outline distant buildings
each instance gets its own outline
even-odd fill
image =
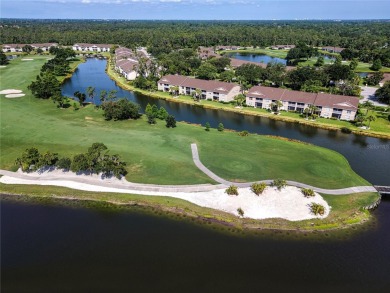
[[[326,51],[330,53],[341,53],[341,50],[342,52],[345,48],[330,46],[325,46],[327,47],[322,47],[322,50]]]
[[[2,51],[5,52],[23,52],[23,48],[24,46],[29,45],[35,50],[39,48],[43,50],[44,51],[50,51],[48,50],[52,47],[56,47],[59,45],[56,43],[35,43],[33,44],[3,44],[2,47]]]
[[[303,112],[305,108],[308,108],[313,105],[317,107],[317,114],[325,118],[333,118],[350,121],[354,120],[358,108],[359,98],[351,96],[346,96],[321,93],[312,93],[288,90],[284,89],[260,86],[255,86],[250,89],[246,96],[246,105],[266,109],[271,109],[272,105],[271,104],[279,100],[283,104],[280,109],[288,111],[294,111]]]
[[[295,45],[275,45],[270,48],[273,50],[289,50],[295,48]]]
[[[111,49],[113,45],[111,44],[97,44],[81,43],[77,43],[72,46],[72,49],[76,51],[87,52],[110,52]]]
[[[193,95],[196,90],[201,90],[201,99],[210,99],[215,101],[219,101],[228,102],[233,100],[236,95],[240,94],[240,87],[238,84],[211,80],[204,80],[192,78],[186,76],[176,75],[168,75],[161,78],[158,82],[158,89],[165,92],[169,92],[172,86],[177,86],[178,88],[179,94],[186,95]]]
[[[144,73],[146,77],[148,74],[148,69],[150,65],[151,61],[151,56],[147,52],[145,48],[140,48],[136,49],[136,52],[130,49],[124,47],[120,47],[115,49],[115,70],[119,73],[123,75],[127,80],[135,80],[138,75],[139,70],[141,65],[140,62],[141,61],[145,69]],[[142,58],[143,60],[139,60]]]

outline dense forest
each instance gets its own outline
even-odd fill
[[[310,46],[337,46],[349,48],[353,50],[372,50],[382,48],[390,42],[390,22],[386,21],[259,21],[163,21],[79,20],[41,20],[1,19],[0,24],[0,43],[28,43],[57,42],[63,45],[72,45],[77,42],[94,43],[106,43],[119,44],[131,48],[138,46],[147,46],[150,52],[156,56],[162,53],[168,53],[175,49],[184,48],[196,48],[200,46],[230,45],[253,46],[267,46],[281,44],[295,44],[302,42]]]

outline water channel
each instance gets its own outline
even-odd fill
[[[260,117],[247,116],[235,113],[206,109],[183,104],[156,99],[124,90],[117,86],[105,72],[106,60],[89,59],[86,63],[81,64],[76,72],[63,86],[63,94],[72,97],[75,91],[85,92],[88,86],[95,87],[98,94],[101,90],[118,90],[117,97],[125,97],[140,104],[143,110],[148,103],[162,106],[179,121],[184,121],[203,125],[208,121],[212,127],[217,127],[218,123],[223,123],[226,128],[240,131],[245,130],[254,133],[281,136],[307,142],[337,151],[346,157],[354,171],[370,182],[377,185],[390,185],[390,140],[375,138],[320,129],[295,123],[283,122]]]

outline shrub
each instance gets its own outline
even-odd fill
[[[243,217],[244,215],[244,211],[240,208],[238,208],[237,211],[239,215],[239,216]]]
[[[176,121],[174,116],[172,115],[168,115],[165,121],[166,121],[166,127],[169,128],[175,128],[176,126]]]
[[[224,126],[221,122],[220,124],[219,122],[217,130],[221,132],[224,131]]]
[[[36,170],[35,166],[38,163],[41,156],[37,148],[32,147],[32,148],[27,149],[23,152],[21,157],[16,159],[15,163],[21,167],[22,171]]]
[[[314,202],[310,204],[310,208],[311,212],[315,215],[323,215],[325,212],[325,207],[320,204],[314,203]]]
[[[245,130],[240,132],[239,131],[238,135],[244,137],[249,135],[249,132]]]
[[[142,115],[138,112],[140,111],[140,107],[138,104],[131,102],[126,99],[121,99],[117,101],[113,101],[105,102],[102,104],[102,108],[104,112],[103,116],[108,120],[114,119],[114,120],[137,119]]]
[[[314,197],[315,195],[314,191],[311,189],[302,188],[301,191],[304,195],[306,197]]]
[[[210,126],[209,122],[206,122],[205,126],[205,130],[208,131],[210,131]]]
[[[265,189],[268,186],[264,183],[254,183],[251,186],[252,193],[253,192],[257,195],[262,194]]]
[[[271,184],[271,186],[278,187],[276,188],[280,191],[282,188],[286,187],[287,183],[286,185],[286,180],[280,179],[275,179]]]
[[[341,132],[349,134],[352,133],[352,130],[346,127],[342,127],[341,130]]]
[[[228,187],[225,191],[225,193],[227,193],[229,195],[238,195],[239,193],[238,194],[238,190],[237,186],[232,185]]]
[[[63,157],[65,158],[60,158],[56,163],[56,167],[60,169],[69,170],[71,165],[71,159],[67,157]]]

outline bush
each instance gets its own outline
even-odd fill
[[[304,195],[306,197],[314,197],[315,195],[314,191],[311,189],[302,188],[301,191]]]
[[[276,188],[280,191],[281,189],[286,187],[287,183],[286,184],[286,180],[279,179],[275,179],[271,184],[271,186],[276,187],[278,187]]]
[[[37,148],[32,147],[32,148],[27,149],[23,152],[21,157],[16,159],[15,163],[21,167],[22,171],[25,171],[36,170],[35,166],[38,163],[41,156]]]
[[[117,101],[113,101],[105,102],[102,104],[102,108],[104,112],[103,116],[108,120],[113,120],[111,119],[118,120],[133,119],[137,119],[142,115],[138,112],[140,111],[140,107],[138,104],[131,102],[126,99],[121,99]]]
[[[239,193],[238,194],[238,190],[237,186],[232,185],[228,187],[225,191],[225,193],[227,193],[229,195],[238,195]]]
[[[324,215],[325,211],[325,207],[319,204],[313,202],[313,203],[310,204],[310,208],[311,212],[315,215]]]
[[[262,194],[265,189],[268,186],[264,183],[254,183],[251,186],[252,193],[253,192],[257,195]]]
[[[71,159],[67,157],[63,157],[65,158],[61,158],[56,162],[56,166],[58,169],[69,170],[71,165]]]
[[[244,137],[248,136],[249,134],[249,132],[245,130],[240,132],[239,131],[238,135]]]
[[[238,208],[237,211],[239,215],[239,216],[243,217],[244,215],[244,211],[240,208]]]
[[[206,122],[205,126],[205,130],[208,131],[210,131],[210,126],[209,122]]]
[[[341,130],[341,132],[349,134],[352,133],[352,130],[346,127],[342,127]]]
[[[224,125],[221,123],[219,123],[217,129],[219,132],[225,131],[224,130]]]
[[[168,115],[166,119],[166,127],[169,128],[175,128],[176,126],[176,121],[174,116],[172,115]]]

